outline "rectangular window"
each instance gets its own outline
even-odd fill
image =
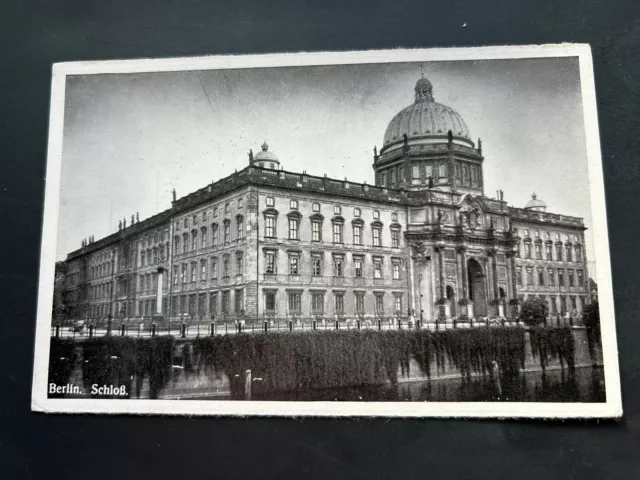
[[[374,272],[374,279],[381,279],[382,277],[382,260],[380,259],[375,259],[373,260]]]
[[[566,251],[566,261],[569,262],[573,262],[572,251],[571,245],[566,245],[565,249]]]
[[[266,200],[266,206],[269,207],[274,207],[275,202],[273,197],[267,197]]]
[[[334,215],[341,215],[341,206],[336,205],[335,207],[334,205]]]
[[[551,244],[547,244],[545,247],[546,253],[546,259],[550,261],[553,260],[552,255],[552,246]]]
[[[532,258],[531,257],[531,245],[529,242],[525,242],[524,245],[525,258],[528,259]]]
[[[518,287],[523,285],[522,278],[522,268],[520,267],[516,267],[516,279]]]
[[[542,268],[538,268],[537,270],[538,280],[538,285],[540,286],[544,286],[545,283],[544,278],[544,271]]]
[[[438,168],[439,176],[440,177],[442,178],[447,176],[447,167],[446,163],[440,163]]]
[[[237,203],[237,205],[238,209],[242,209],[243,207],[243,198],[241,197],[242,198],[238,198]]]
[[[192,233],[192,247],[191,245],[192,251],[195,251],[197,248],[198,239],[198,235],[196,230],[195,229]]]
[[[375,313],[381,315],[384,313],[384,299],[383,294],[375,294]]]
[[[556,244],[556,259],[557,261],[561,261],[563,260],[563,256],[562,245],[560,244]]]
[[[290,209],[297,210],[298,208],[298,201],[296,200],[290,200]]]
[[[205,305],[206,301],[206,294],[201,292],[198,296],[198,314],[202,315],[206,313]]]
[[[314,220],[311,222],[312,230],[312,241],[317,242],[321,241],[322,238],[321,233],[322,232],[321,228],[322,224],[320,221]]]
[[[425,168],[425,177],[428,178],[433,177],[432,168],[432,166],[430,165],[426,165]]]
[[[338,314],[343,314],[344,312],[344,294],[342,293],[335,293],[334,295],[334,299],[335,313]]]
[[[210,315],[215,316],[217,315],[217,292],[211,292],[209,296],[209,311]]]
[[[187,264],[182,264],[181,275],[181,282],[182,284],[186,284],[187,282]]]
[[[528,268],[526,269],[527,281],[527,286],[532,286],[533,284],[533,270],[532,268]]]
[[[577,270],[578,286],[582,287],[583,285],[584,287],[584,274],[582,270]]]
[[[400,245],[400,234],[399,230],[395,229],[391,229],[392,248],[398,248]]]
[[[180,298],[180,313],[182,314],[186,314],[187,312],[187,297],[186,295],[182,295]]]
[[[269,312],[275,312],[276,308],[276,294],[273,292],[265,292],[265,310]]]
[[[363,276],[363,258],[361,257],[354,257],[354,271],[355,277],[360,278]]]
[[[580,245],[575,245],[574,248],[575,258],[575,262],[580,263],[582,260],[582,250]]]
[[[312,211],[315,212],[319,212],[320,210],[320,204],[318,203],[313,203],[312,206]]]
[[[177,285],[178,283],[178,266],[176,265],[177,266],[173,266],[173,285]]]
[[[322,274],[322,257],[319,255],[316,254],[312,255],[312,274],[315,276],[321,276]]]
[[[354,210],[354,217],[360,217],[361,215],[361,209],[357,207],[355,207]]]
[[[235,313],[240,314],[240,313],[244,313],[244,293],[243,289],[236,289],[235,292],[235,296],[234,300],[235,306]]]
[[[267,251],[266,253],[265,251],[265,273],[268,274],[275,274],[276,272],[276,266],[275,259],[276,257],[275,252],[271,251]]]
[[[541,244],[540,243],[536,243],[535,246],[535,251],[536,259],[541,260],[542,258]]]
[[[230,209],[230,203],[227,202],[225,205],[224,210],[225,213],[229,213]]]
[[[229,221],[226,221],[224,224],[224,241],[225,243],[229,243],[230,239],[230,225]]]
[[[205,281],[206,279],[206,262],[205,260],[201,260],[201,272],[200,279],[201,281]]]
[[[288,301],[289,313],[298,314],[301,312],[301,293],[297,292],[289,292],[288,297]]]
[[[289,239],[292,240],[297,240],[299,239],[298,235],[299,227],[298,229],[299,221],[296,219],[289,219]]]
[[[342,243],[342,231],[343,225],[339,223],[334,223],[333,226],[333,243]]]
[[[243,238],[244,236],[244,221],[242,216],[238,216],[237,219],[237,238]]]
[[[555,270],[551,268],[550,267],[547,271],[548,275],[548,280],[549,286],[555,286]]]
[[[333,261],[334,259],[334,276],[338,277],[342,277],[344,273],[343,268],[343,257],[341,256],[335,255]]]
[[[413,165],[412,166],[412,179],[419,179],[419,165],[415,164]]]
[[[360,225],[353,225],[353,244],[356,245],[362,245],[362,226]]]
[[[270,238],[275,238],[276,236],[276,217],[272,216],[266,216],[265,219],[265,237]]]
[[[213,211],[212,215],[213,217],[217,217],[218,213],[218,208],[219,207],[215,206],[213,207]]]
[[[574,270],[570,269],[568,271],[568,286],[574,286]]]
[[[378,220],[380,217],[380,212],[378,210],[374,210],[373,213],[373,218],[374,220]]]
[[[229,312],[230,305],[229,300],[230,292],[228,291],[223,291],[222,294],[222,313],[224,314],[228,314]]]
[[[192,283],[196,281],[197,266],[196,262],[191,262],[190,266],[191,270],[191,281]]]
[[[214,223],[213,225],[212,223],[212,246],[217,246],[218,244],[218,225]]]
[[[324,312],[324,294],[320,293],[313,293],[312,296],[312,313],[316,314],[320,314]]]
[[[223,277],[228,277],[229,275],[229,261],[228,257],[225,257],[223,260]]]
[[[398,263],[393,263],[393,271],[392,269],[393,275],[393,279],[395,280],[399,280],[400,278],[400,264]]]
[[[217,266],[217,260],[216,258],[212,258],[211,261],[211,277],[212,279],[216,279],[218,275]]]
[[[364,293],[360,292],[356,292],[355,295],[355,307],[356,313],[364,314]]]
[[[395,313],[397,314],[401,314],[402,310],[402,296],[400,295],[395,295],[394,299],[395,303]]]
[[[559,286],[563,287],[565,286],[564,281],[564,273],[563,269],[558,269],[558,282]]]
[[[239,275],[243,275],[244,271],[243,270],[243,254],[239,252],[236,256],[236,274]]]
[[[379,227],[374,227],[372,228],[373,238],[373,246],[376,247],[380,247],[381,245],[381,228]]]
[[[190,295],[189,296],[189,308],[188,312],[190,315],[194,315],[196,312],[196,300],[197,302],[196,295],[194,294]]]
[[[299,256],[296,254],[290,254],[289,257],[289,274],[292,275],[298,275],[299,273]]]

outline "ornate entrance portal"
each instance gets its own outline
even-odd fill
[[[473,302],[475,314],[478,316],[487,316],[487,299],[485,275],[479,262],[475,259],[471,258],[467,262],[469,290],[469,297]]]

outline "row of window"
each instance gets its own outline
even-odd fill
[[[203,224],[206,225],[208,221],[208,211],[206,210],[201,213],[195,214],[189,217],[176,221],[175,225],[177,231],[182,228],[187,229],[195,227],[199,224]],[[231,201],[227,202],[220,208],[216,205],[211,209],[212,218],[217,218],[219,213],[219,209],[224,212],[225,216],[229,214],[231,207]],[[243,197],[237,198],[237,209],[242,209],[244,205]]]
[[[169,250],[169,246],[167,242],[167,245],[163,244],[158,247],[149,248],[145,250],[141,250],[140,255],[140,267],[144,267],[146,265],[156,265],[165,261],[165,254],[168,254]]]
[[[91,300],[106,299],[110,298],[112,288],[111,283],[103,283],[105,284],[93,285],[89,286],[89,299]]]
[[[529,228],[526,228],[522,231],[524,238],[529,238],[531,237]],[[533,236],[536,240],[541,238],[541,234],[540,230],[533,230]],[[551,232],[547,231],[543,231],[545,240],[551,240]],[[556,242],[561,241],[561,234],[556,231],[554,237]],[[580,243],[580,236],[573,234],[573,243]],[[569,243],[571,238],[569,234],[564,234],[564,242]],[[518,229],[514,227],[513,232],[516,236],[518,233]]]
[[[215,247],[219,245],[220,239],[224,244],[228,244],[231,240],[231,221],[228,219],[223,220],[222,239],[219,238],[219,229],[217,223],[212,223],[210,230],[211,234],[209,237],[209,230],[205,225],[199,229],[194,229],[189,233],[182,234],[182,237],[177,234],[174,238],[174,254],[191,252],[200,248],[204,248],[208,246],[210,241],[211,246]],[[244,237],[244,218],[241,214],[236,217],[236,235],[235,239],[240,239]]]
[[[287,312],[291,315],[302,315],[302,291],[287,291]],[[311,299],[311,305],[310,312],[303,312],[313,315],[321,315],[325,313],[325,292],[310,291]],[[277,305],[276,298],[277,292],[273,291],[265,291],[264,296],[264,308],[266,313],[271,314],[275,314],[277,310]],[[345,313],[345,292],[333,292],[333,312],[339,315]],[[365,292],[353,292],[353,296],[351,300],[356,314],[364,314],[365,310]],[[385,307],[385,296],[384,292],[374,292],[374,310],[376,314],[383,314]],[[402,304],[403,302],[402,293],[393,292],[394,301],[393,305],[395,313],[399,314],[403,312]]]
[[[173,284],[177,286],[179,281],[182,284],[197,282],[197,280],[204,281],[209,278],[214,279],[218,279],[218,257],[212,257],[209,261],[206,259],[202,259],[198,262],[194,261],[173,266]],[[236,252],[235,261],[235,275],[243,275],[244,271],[244,256],[242,252]],[[230,270],[231,264],[230,255],[226,254],[222,256],[222,278],[229,277],[232,272]]]
[[[165,230],[159,231],[161,232],[156,231],[156,232],[150,235],[144,237],[140,242],[141,248],[151,247],[151,246],[159,243],[160,242],[164,243],[167,233]]]
[[[108,276],[112,274],[112,265],[109,261],[109,263],[104,263],[97,265],[89,267],[89,279],[99,278],[101,277]]]
[[[550,243],[544,243],[544,259],[550,261],[563,261],[581,263],[582,261],[582,248],[580,244],[575,245],[569,244],[556,243],[554,249],[554,244]],[[533,242],[535,259],[539,260],[543,260],[543,246],[542,242]],[[532,259],[532,246],[531,242],[525,240],[523,243],[524,247],[524,259]],[[517,255],[521,257],[520,243],[517,244]]]
[[[546,301],[549,306],[549,313],[554,314],[562,314],[576,312],[583,309],[587,302],[587,296],[567,296],[564,295],[560,296],[537,296]],[[522,301],[526,298],[520,295],[520,300]],[[558,304],[557,299],[559,299],[559,306]]]
[[[219,292],[214,292],[185,295],[176,296],[172,297],[171,310],[171,315],[203,315],[207,314],[214,317],[220,314],[224,315],[232,313],[239,314],[244,314],[244,289],[237,289],[234,291],[233,304],[233,312],[231,309],[231,290],[226,290]],[[220,309],[218,307],[218,299],[219,295],[221,300]]]
[[[313,276],[325,276],[325,267],[324,254],[319,252],[311,253],[310,260],[310,271]],[[265,250],[264,255],[264,274],[277,274],[277,258],[278,252],[275,250]],[[345,254],[334,254],[332,256],[332,270],[330,274],[335,277],[345,277]],[[288,252],[288,275],[300,275],[302,271],[301,268],[301,256],[300,252]],[[365,262],[365,255],[353,255],[352,270],[353,277],[359,278],[363,277]],[[384,278],[384,257],[372,256],[373,276],[374,279],[380,279]],[[392,279],[397,280],[401,279],[402,262],[401,259],[392,259],[391,268]]]
[[[275,197],[268,196],[265,203],[268,208],[271,208],[275,207]],[[290,210],[299,210],[299,202],[295,199],[290,199]],[[317,202],[312,202],[312,211],[315,213],[321,213],[321,204]],[[362,215],[362,209],[359,207],[353,207],[353,216],[359,219]],[[333,205],[333,215],[342,215],[342,206],[338,205]],[[380,210],[372,210],[372,220],[380,220]],[[392,212],[391,217],[391,222],[398,222],[398,212]]]
[[[448,183],[448,162],[436,162],[434,163],[413,163],[410,170],[412,183],[425,183],[429,178],[433,179],[436,183]],[[395,166],[378,172],[377,177],[377,185],[382,186],[394,187],[408,181],[409,167]],[[479,186],[481,182],[481,176],[479,167],[475,165],[469,165],[462,163],[457,163],[455,169],[455,175],[458,184],[473,186]]]
[[[523,280],[522,267],[518,266],[516,269],[516,280],[518,286],[523,286],[525,281],[527,286],[558,286],[562,287],[567,286],[576,286],[583,287],[585,283],[584,274],[583,270],[566,269],[566,285],[565,282],[565,269],[561,268],[550,268],[536,267],[538,268],[529,267],[525,268],[526,276]]]
[[[277,238],[277,215],[273,214],[265,214],[265,219],[264,234],[265,238]],[[293,217],[289,217],[288,222],[288,240],[300,240],[300,218]],[[335,245],[344,243],[344,223],[341,221],[332,221],[332,241]],[[323,221],[316,218],[311,218],[311,242],[323,242],[322,229]],[[363,240],[363,235],[364,223],[352,223],[352,235],[353,245],[364,245]],[[372,236],[372,246],[377,247],[382,247],[382,224],[374,224],[371,226]],[[400,229],[397,227],[390,227],[391,239],[391,248],[400,248]]]

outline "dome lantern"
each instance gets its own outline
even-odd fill
[[[538,211],[546,211],[547,206],[545,202],[540,199],[538,199],[537,195],[534,191],[531,196],[531,198],[527,203],[524,208],[527,210]]]
[[[276,170],[280,169],[280,162],[277,156],[271,151],[269,151],[269,146],[265,140],[261,146],[261,151],[254,155],[253,155],[251,151],[250,158],[250,164],[261,168],[272,169]]]

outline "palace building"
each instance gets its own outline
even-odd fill
[[[493,199],[484,193],[482,141],[472,142],[468,126],[456,111],[435,101],[431,82],[422,76],[415,85],[415,101],[393,117],[386,131],[380,151],[374,150],[375,185],[287,171],[265,142],[258,153],[249,152],[249,166],[179,199],[174,190],[171,208],[145,220],[121,220],[118,231],[100,240],[83,240],[81,248],[67,255],[62,295],[67,319],[95,319],[196,321],[294,319],[413,318],[427,322],[484,317],[514,317],[522,300],[534,296],[547,300],[551,314],[579,313],[590,300],[583,219],[547,212],[547,205],[534,194],[523,209],[507,205],[500,190]]]

